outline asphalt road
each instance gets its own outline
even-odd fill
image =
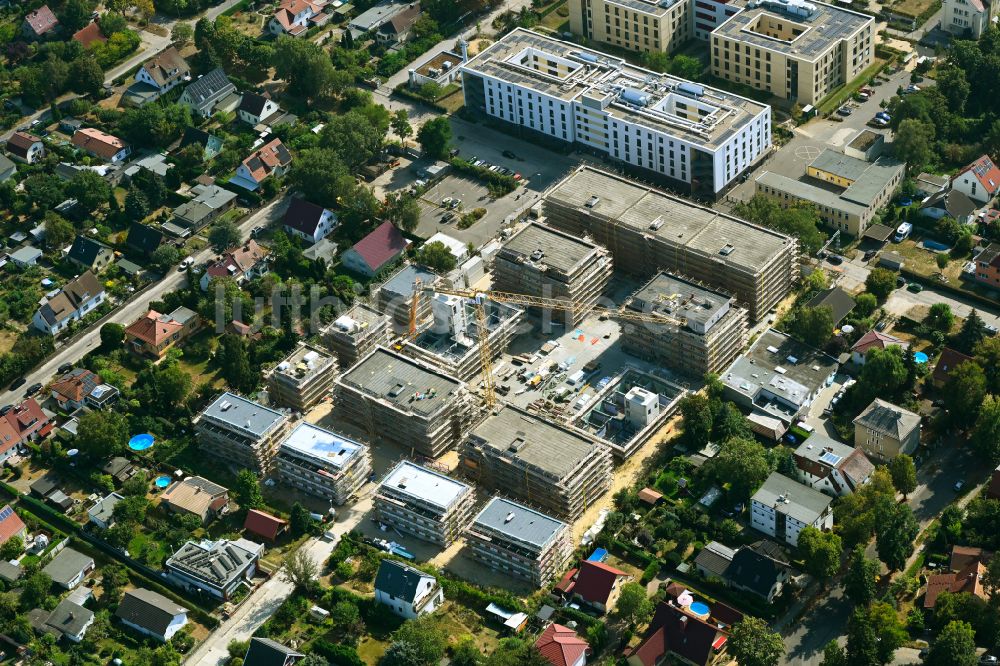
[[[110,322],[128,325],[147,312],[149,303],[159,299],[166,293],[178,289],[186,284],[186,272],[173,270],[150,288],[121,305],[102,323]],[[81,336],[76,338],[74,342],[57,350],[44,364],[26,375],[25,387],[37,383],[47,384],[54,376],[58,368],[65,363],[76,363],[88,353],[100,346],[100,338],[96,327]],[[268,224],[280,218],[288,204],[285,198],[280,198],[249,215],[239,226],[243,239],[249,238],[250,231],[255,226]],[[0,396],[0,404],[11,404],[22,398],[23,387],[15,391],[4,391]],[[203,264],[215,255],[213,249],[207,248],[194,256],[196,264]]]

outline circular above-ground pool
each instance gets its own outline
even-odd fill
[[[697,616],[702,617],[707,617],[710,612],[709,606],[703,602],[697,601],[690,604],[689,609],[691,613]]]
[[[922,352],[914,352],[914,358],[915,362],[919,364],[926,364],[928,361],[928,357],[926,353]]]
[[[132,437],[127,446],[134,451],[143,451],[152,447],[154,443],[154,437],[150,434],[140,434]]]
[[[161,475],[155,479],[154,483],[157,488],[164,489],[169,486],[171,481],[171,477],[166,475]]]

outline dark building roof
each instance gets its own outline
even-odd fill
[[[126,592],[116,611],[115,616],[134,625],[144,628],[156,635],[164,635],[175,616],[188,613],[188,609],[180,605],[168,598],[154,591],[142,588],[139,588]]]
[[[110,251],[110,248],[97,240],[78,234],[69,252],[68,257],[73,260],[87,266],[92,266],[102,251]]]
[[[31,133],[18,131],[13,133],[9,138],[6,145],[7,151],[16,156],[26,160],[30,147],[41,140]]]
[[[972,215],[978,206],[970,198],[961,191],[952,189],[953,190],[944,190],[931,195],[921,206],[922,209],[933,208],[939,208],[945,210],[947,214],[957,219]]]
[[[294,660],[305,656],[271,639],[254,637],[250,641],[249,647],[243,662],[244,666],[285,666],[289,659]]]
[[[838,286],[822,291],[812,298],[806,305],[812,308],[823,306],[830,307],[832,314],[833,323],[836,327],[855,307],[855,301],[850,294]]]
[[[628,660],[630,664],[639,664],[643,666],[656,666],[668,653],[672,653],[694,664],[703,665],[709,663],[717,646],[724,644],[725,634],[715,627],[698,618],[689,615],[670,603],[661,601],[657,608],[646,635],[641,643],[632,653]]]
[[[413,603],[421,579],[430,575],[408,565],[392,560],[385,559],[381,561],[374,585],[375,589],[397,598],[403,599],[409,602]]]
[[[235,91],[235,86],[230,82],[222,68],[216,68],[191,83],[185,88],[185,92],[193,104],[201,104],[231,91]]]
[[[243,94],[239,110],[250,114],[254,116],[259,116],[263,111],[266,104],[269,100],[267,97],[249,92]]]
[[[628,576],[628,573],[605,564],[588,560],[582,561],[573,591],[587,602],[604,605],[607,603],[618,577]]]
[[[944,347],[932,373],[932,379],[933,383],[940,385],[946,384],[950,379],[951,372],[959,365],[967,361],[973,361],[972,357],[949,347]]]
[[[50,630],[60,634],[76,636],[93,620],[94,616],[93,612],[68,599],[63,599],[44,621],[45,630]]]
[[[42,498],[46,497],[59,487],[60,483],[54,475],[46,474],[32,483],[29,487],[31,492],[37,496]]]
[[[130,227],[126,242],[129,247],[146,256],[151,255],[160,245],[163,241],[164,235],[160,230],[138,222],[133,222]]]
[[[303,199],[296,198],[292,198],[283,219],[283,224],[295,230],[313,237],[325,210],[326,209]]]
[[[769,595],[772,587],[786,569],[782,564],[752,548],[740,548],[734,554],[732,562],[726,574],[727,578],[738,585],[749,590],[758,595],[765,598]]]

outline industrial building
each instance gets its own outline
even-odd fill
[[[473,429],[461,448],[461,463],[466,474],[483,487],[506,493],[559,517],[577,519],[588,506],[611,487],[612,453],[607,445],[569,427],[546,421],[516,407],[508,405]]]
[[[748,312],[752,321],[759,321],[788,293],[798,276],[798,243],[795,238],[665,193],[628,179],[584,165],[552,187],[545,196],[542,209],[548,225],[577,237],[587,235],[610,250],[618,269],[648,279],[657,269],[679,275],[733,295]]]
[[[623,59],[517,27],[481,52],[461,67],[466,110],[529,140],[575,148],[613,159],[626,168],[686,192],[715,198],[771,149],[771,107],[731,93],[631,65]]]
[[[754,0],[711,33],[711,71],[714,76],[748,86],[803,105],[816,105],[835,89],[850,82],[874,61],[874,17],[837,6],[815,1],[793,0]]]
[[[416,453],[433,458],[459,445],[478,409],[464,382],[420,362],[384,348],[378,347],[338,379],[335,388],[337,411],[345,420],[362,429],[371,438],[395,444]]]
[[[403,328],[408,327],[411,314],[411,301],[414,297],[415,284],[431,285],[438,279],[437,275],[428,269],[411,264],[407,264],[381,285],[378,291],[378,308],[387,315],[393,323]],[[424,293],[418,293],[417,307],[415,311],[415,322],[423,322],[431,316],[430,300]]]
[[[284,412],[269,408],[232,393],[226,392],[217,398],[194,419],[195,428],[203,454],[216,457],[219,461],[231,465],[249,469],[259,474],[266,474],[281,441],[289,427],[289,416]]]
[[[655,324],[647,322],[626,321],[622,323],[621,345],[623,350],[635,356],[656,362],[675,372],[700,379],[707,373],[720,373],[743,351],[747,341],[747,311],[737,305],[731,295],[707,287],[697,282],[666,273],[659,273],[625,302],[628,309],[646,313],[660,314],[678,323]]]
[[[533,296],[568,300],[582,304],[580,308],[552,315],[558,318],[565,318],[568,324],[576,325],[585,317],[590,305],[595,304],[610,280],[613,272],[612,260],[606,249],[588,241],[532,221],[504,242],[494,258],[493,277],[493,288],[498,291],[506,291]]]
[[[572,554],[573,546],[569,526],[563,522],[515,502],[499,497],[493,497],[479,513],[466,533],[466,539],[474,557],[494,570],[526,580],[536,587],[545,587],[564,570]]]
[[[341,368],[348,368],[367,355],[377,346],[388,344],[390,331],[387,316],[364,304],[357,304],[341,315],[322,332],[322,339],[327,348],[336,355]]]
[[[281,442],[275,462],[278,479],[285,484],[298,488],[309,494],[324,498],[339,505],[344,504],[364,484],[372,469],[370,449],[366,445],[312,424],[302,422]]]
[[[303,413],[329,395],[333,385],[337,367],[336,361],[333,357],[301,342],[294,351],[266,374],[270,398],[276,403]]]
[[[375,493],[373,503],[377,520],[397,530],[446,547],[459,538],[469,523],[474,506],[475,496],[471,486],[411,462],[404,460],[397,464],[384,478]]]
[[[597,384],[598,392],[583,407],[573,426],[607,443],[616,459],[622,460],[629,457],[660,429],[669,417],[675,412],[680,400],[688,393],[683,387],[627,365],[622,372],[614,377],[602,378]]]
[[[448,374],[466,382],[470,381],[481,373],[480,338],[480,329],[475,310],[475,303],[469,299],[445,294],[423,294],[422,299],[430,302],[433,318],[433,324],[402,344],[402,352],[418,360],[436,366]],[[495,359],[506,349],[521,319],[523,311],[515,306],[488,300],[483,303],[485,310],[490,352]]]

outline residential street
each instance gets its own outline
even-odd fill
[[[151,301],[157,300],[164,294],[184,285],[187,273],[174,270],[148,289],[117,308],[100,323],[112,322],[127,325],[145,313]],[[53,378],[59,366],[65,363],[75,363],[88,353],[100,346],[100,339],[96,328],[89,334],[78,338],[68,346],[58,349],[49,360],[26,376],[26,386],[36,383],[46,384]],[[283,197],[254,212],[239,225],[244,239],[249,238],[250,231],[254,226],[268,224],[282,216],[287,205],[287,199]],[[0,396],[0,404],[11,404],[22,398],[23,388],[16,391],[4,391]],[[214,256],[214,251],[209,247],[194,256],[196,265],[205,263]]]

